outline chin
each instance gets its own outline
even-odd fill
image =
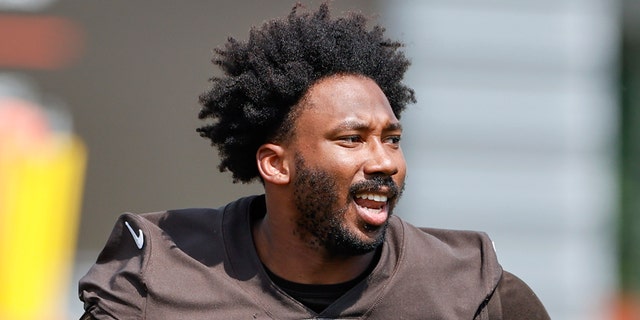
[[[373,226],[377,230],[373,230],[369,227],[358,228],[357,230],[346,230],[346,228],[341,228],[340,232],[336,233],[327,244],[328,251],[336,255],[345,256],[354,256],[368,254],[380,247],[384,241],[387,227],[387,222],[383,226]]]

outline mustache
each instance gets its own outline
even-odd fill
[[[372,178],[355,183],[350,187],[349,191],[352,196],[359,192],[366,191],[375,192],[379,192],[385,187],[388,191],[388,198],[394,198],[398,197],[402,190],[395,182],[390,176],[374,176]]]

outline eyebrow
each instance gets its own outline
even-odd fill
[[[384,128],[387,131],[393,131],[398,130],[402,131],[403,130],[402,126],[400,122],[395,122],[390,124]]]
[[[350,130],[359,131],[364,131],[369,129],[369,125],[364,122],[352,120],[347,120],[338,124],[332,131]],[[398,130],[402,131],[402,127],[401,123],[397,122],[393,123],[390,123],[382,130],[387,131],[394,131]]]

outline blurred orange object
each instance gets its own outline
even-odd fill
[[[611,320],[640,320],[640,294],[628,294],[622,293],[615,299],[612,312],[613,313]]]
[[[80,28],[70,20],[60,17],[36,15],[14,15],[2,14],[0,18],[0,66],[5,67],[38,69],[55,70],[69,65],[72,61],[80,56],[83,48],[83,35]]]

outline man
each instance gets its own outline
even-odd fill
[[[125,214],[121,216],[95,265],[80,282],[80,298],[85,302],[85,319],[544,319],[550,318],[533,292],[518,278],[500,269],[490,240],[483,233],[415,228],[392,214],[403,189],[406,168],[400,144],[402,127],[398,119],[406,104],[415,101],[413,91],[400,82],[409,63],[399,48],[401,44],[384,38],[382,28],[367,29],[365,17],[355,14],[337,20],[330,19],[327,4],[314,13],[298,13],[297,5],[286,19],[271,21],[251,32],[248,42],[230,40],[213,61],[224,70],[226,76],[212,79],[213,89],[201,96],[201,119],[212,118],[216,121],[197,130],[219,148],[222,171],[231,171],[235,182],[262,181],[266,194],[239,199],[219,209],[187,209],[139,215]]]

